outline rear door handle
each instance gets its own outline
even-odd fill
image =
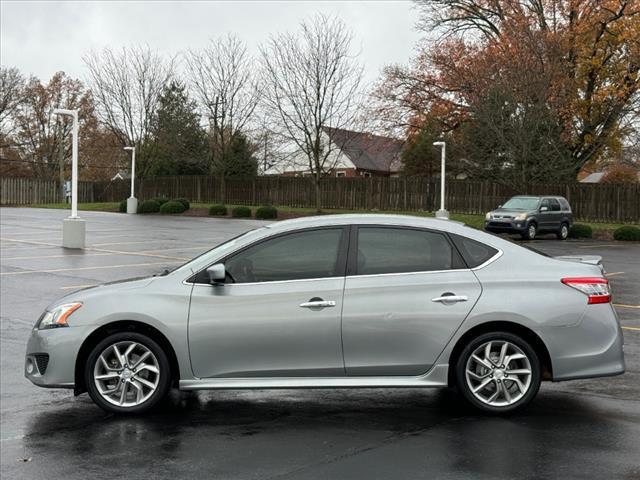
[[[452,303],[463,302],[468,301],[468,297],[464,295],[442,295],[444,296],[437,297],[432,299],[432,302],[448,303]]]
[[[300,304],[299,306],[303,308],[316,308],[335,307],[337,302],[333,301],[317,300],[313,300],[311,301],[305,302]]]

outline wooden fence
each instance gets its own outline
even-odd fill
[[[489,182],[450,180],[446,187],[446,208],[454,213],[484,214],[515,194],[562,195],[568,199],[577,219],[598,222],[640,222],[640,185],[584,184],[558,184],[530,185],[526,191],[517,191],[509,187]],[[143,200],[159,196],[171,198],[185,197],[194,202],[258,205],[270,204],[294,207],[315,207],[315,191],[312,179],[307,177],[260,177],[245,179],[227,179],[223,182],[219,178],[203,176],[148,177],[136,182],[136,197]],[[439,207],[440,189],[438,180],[411,177],[403,178],[372,177],[368,178],[327,178],[322,181],[322,208],[334,208],[358,210],[436,211]],[[2,178],[1,205],[59,202],[58,182],[24,179]],[[129,196],[130,185],[128,181],[108,182],[79,182],[79,202],[107,202],[120,201]]]
[[[27,205],[43,203],[62,203],[60,182],[53,180],[44,180],[28,178],[20,178],[2,177],[0,180],[0,205]],[[78,182],[79,202],[92,202],[96,201],[94,195],[94,182],[86,182]]]

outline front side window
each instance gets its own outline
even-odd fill
[[[549,212],[551,209],[551,200],[546,198],[542,200],[540,206],[541,210],[544,206]]]
[[[247,283],[321,278],[337,276],[342,274],[338,261],[343,228],[332,228],[331,229],[311,230],[288,234],[267,240],[244,250],[228,259],[225,263],[225,267],[230,280],[235,283]]]
[[[357,259],[356,274],[361,275],[447,270],[462,267],[460,259],[445,236],[439,233],[420,230],[378,227],[359,227],[358,232]]]

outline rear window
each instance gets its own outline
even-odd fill
[[[570,205],[569,205],[568,201],[564,198],[560,198],[558,199],[562,208],[562,210],[569,211],[571,211]]]
[[[454,234],[450,234],[453,241],[469,268],[474,268],[481,265],[490,259],[498,253],[498,250],[480,242],[461,236]]]

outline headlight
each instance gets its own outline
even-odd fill
[[[46,311],[41,318],[37,325],[37,329],[47,329],[63,327],[68,327],[67,319],[71,314],[83,305],[79,301],[74,303],[70,303],[57,306],[51,311]]]
[[[491,220],[492,216],[491,217],[491,212],[488,212],[485,217],[486,220]]]
[[[521,213],[514,217],[516,219],[514,220],[521,221],[526,220],[527,216],[527,214],[525,213]]]

